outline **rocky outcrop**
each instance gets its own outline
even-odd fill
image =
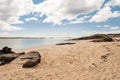
[[[4,47],[0,50],[0,54],[5,54],[16,53],[12,51],[12,49],[6,46]]]
[[[23,66],[21,67],[25,68],[29,68],[34,66],[38,64],[38,62],[39,64],[41,60],[41,56],[39,52],[35,51],[32,51],[27,53],[20,59],[25,60],[27,61],[23,64]]]
[[[114,40],[110,37],[105,37],[107,38],[103,38],[104,43],[105,42],[110,42]]]
[[[59,43],[55,45],[72,45],[76,43],[67,42],[69,43]]]
[[[25,54],[24,53],[23,51],[22,53],[18,53],[10,54],[12,53],[6,54],[4,54],[0,55],[0,65],[3,65],[9,63],[21,55]]]
[[[23,68],[29,68],[32,67],[38,64],[38,63],[40,63],[41,60],[41,56],[39,52],[35,51],[28,52],[29,53],[21,52],[21,53],[16,53],[12,51],[12,49],[8,47],[4,47],[2,50],[0,50],[0,65],[3,65],[9,63],[15,59],[18,58],[19,59],[20,58],[20,60],[25,61],[25,62],[23,63],[23,66],[22,66]],[[22,57],[19,57],[20,56],[22,55]],[[18,57],[19,57],[19,58]]]
[[[96,34],[94,35],[83,37],[71,39],[69,40],[86,40],[95,39],[96,42],[96,39],[101,39],[97,41],[103,40],[105,41],[111,41],[113,40],[109,38],[111,38],[120,37],[120,34]],[[108,40],[108,39],[109,39],[110,40]]]
[[[14,60],[17,56],[18,55],[10,54],[3,54],[5,55],[0,55],[0,65],[3,65],[9,63]]]
[[[97,39],[102,39],[106,37],[107,36],[109,35],[103,34],[96,34],[94,35],[83,37],[71,39],[69,40],[84,40]]]
[[[92,42],[110,42],[115,41],[110,37],[105,37],[107,38],[99,39],[92,40]]]

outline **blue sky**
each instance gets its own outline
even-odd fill
[[[33,37],[76,37],[89,35],[99,33],[120,33],[120,0],[58,0],[60,1],[56,0],[1,0],[0,3],[0,36],[5,37],[9,36],[10,37],[22,37],[20,36],[28,37],[32,36]],[[9,8],[8,6],[9,3]]]

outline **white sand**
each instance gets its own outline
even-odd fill
[[[12,62],[9,64],[2,66],[0,66],[0,80],[120,80],[120,42],[107,42],[95,43],[87,41],[76,41],[76,44],[70,45],[55,45],[40,47],[32,48],[19,51],[18,52],[24,51],[26,52],[36,50],[34,51],[38,51],[41,53],[42,59],[41,64],[39,64],[36,66],[32,68],[26,69],[22,68],[22,66],[21,62],[17,59]],[[108,54],[109,54],[104,61],[104,59],[101,59],[101,55],[102,56]]]

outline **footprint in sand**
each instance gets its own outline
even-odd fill
[[[108,57],[111,53],[111,51],[109,47],[107,46],[102,46],[106,48],[104,49],[106,49],[108,53],[106,54],[101,56],[101,61],[102,59],[105,63],[106,62]]]
[[[120,47],[120,45],[116,45],[119,47]]]
[[[102,55],[101,58],[105,63],[107,61],[107,57],[109,56],[106,55]]]

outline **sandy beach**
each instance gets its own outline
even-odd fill
[[[3,66],[0,66],[0,80],[120,80],[120,42],[101,42],[97,43],[91,42],[88,40],[84,40],[80,41],[75,41],[74,40],[75,44],[69,45],[52,45],[40,47],[36,47],[22,50],[15,52],[19,52],[26,51],[24,52],[33,51],[39,51],[42,57],[41,59],[41,63],[36,66],[32,68],[22,68],[22,62],[18,59],[15,60],[10,63]]]
[[[120,0],[0,0],[0,80],[120,80]]]

